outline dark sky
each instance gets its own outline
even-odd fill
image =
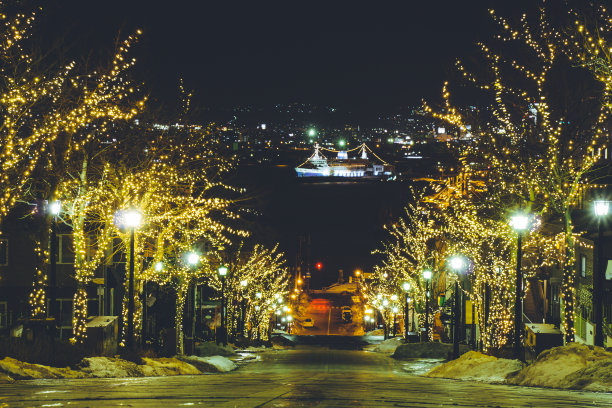
[[[183,77],[189,87],[196,90],[196,101],[207,106],[231,106],[243,104],[268,104],[293,101],[332,105],[356,110],[381,108],[418,103],[422,97],[438,95],[442,83],[451,73],[453,60],[471,51],[474,40],[490,38],[487,10],[494,0],[365,2],[360,5],[356,2],[334,1],[321,2],[305,1],[268,2],[260,1],[155,1],[123,0],[85,1],[62,0],[46,3],[42,18],[45,31],[52,36],[64,35],[62,45],[70,53],[96,56],[108,51],[118,33],[125,35],[140,27],[145,32],[135,52],[138,59],[137,79],[144,81],[155,97],[168,98],[174,95],[178,77]]]

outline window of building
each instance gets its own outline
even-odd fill
[[[58,263],[63,264],[70,264],[74,263],[75,258],[73,240],[72,234],[58,234]]]
[[[582,254],[581,256],[580,254],[580,276],[582,277],[586,277],[586,263],[587,259],[586,255]]]
[[[607,264],[605,276],[606,281],[607,280],[612,280],[612,259],[608,259]]]
[[[8,306],[7,302],[0,302],[0,329],[6,329],[8,326]]]
[[[8,239],[0,239],[0,266],[4,266],[8,265]]]

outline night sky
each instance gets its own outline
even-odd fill
[[[204,1],[82,1],[64,0],[47,3],[41,15],[43,30],[47,38],[60,38],[61,47],[67,56],[84,55],[95,61],[108,54],[119,32],[124,36],[140,28],[145,32],[134,54],[138,59],[136,78],[144,82],[154,98],[161,100],[175,98],[178,78],[183,77],[189,87],[196,91],[195,102],[208,107],[304,102],[335,106],[355,111],[381,111],[390,107],[419,103],[422,97],[438,96],[443,81],[451,75],[453,61],[472,52],[475,40],[489,38],[490,24],[487,8],[500,2],[490,0],[369,2],[361,5],[343,1],[314,2],[310,1],[262,2]]]
[[[65,1],[50,2],[41,14],[40,29],[48,45],[57,44],[53,52],[65,58],[85,59],[90,67],[110,59],[114,41],[142,29],[144,33],[133,54],[138,60],[133,76],[152,96],[150,103],[174,104],[177,99],[178,78],[183,78],[187,87],[195,90],[194,107],[215,109],[246,105],[265,107],[278,103],[302,102],[337,107],[357,114],[374,115],[402,106],[419,104],[422,98],[438,98],[443,81],[453,76],[453,62],[459,57],[471,57],[476,41],[490,39],[491,25],[487,10],[495,1],[425,1],[371,2],[366,6],[348,2],[330,1],[326,3],[287,1],[282,3],[210,1]],[[313,285],[320,286],[336,280],[338,268],[350,274],[356,267],[369,271],[377,260],[371,253],[386,236],[381,225],[399,216],[409,197],[409,186],[404,183],[387,183],[376,185],[306,185],[298,184],[288,162],[289,177],[275,171],[264,177],[250,170],[249,194],[263,202],[261,225],[267,232],[258,235],[280,243],[290,264],[294,264],[299,236],[311,236],[311,262],[323,261],[324,270],[313,274]],[[504,12],[515,13],[523,11],[513,3]]]

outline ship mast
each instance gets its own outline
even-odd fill
[[[364,142],[361,147],[361,159],[367,160],[368,158],[366,149],[366,145]]]

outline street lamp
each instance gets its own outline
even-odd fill
[[[432,277],[432,271],[430,270],[424,270],[423,273],[423,277],[426,283],[426,301],[425,310],[426,314],[425,319],[425,323],[426,341],[430,341],[429,332],[429,296],[430,298],[429,289],[429,283]]]
[[[461,316],[461,310],[459,296],[460,298],[459,285],[459,276],[455,279],[454,298],[454,316],[453,345],[453,359],[457,359],[459,356],[459,323]],[[465,269],[465,261],[461,256],[456,256],[450,259],[450,263],[451,267],[458,276]]]
[[[397,333],[397,314],[399,311],[398,307],[396,306],[395,305],[392,309],[393,317],[393,337],[396,337]]]
[[[598,219],[598,268],[594,270],[593,287],[593,308],[595,329],[594,342],[595,346],[603,347],[603,341],[604,337],[603,332],[603,292],[606,264],[604,263],[603,246],[603,233],[604,219],[609,213],[610,202],[599,200],[594,202],[594,212]]]
[[[198,283],[194,282],[194,286],[192,294],[193,306],[193,311],[191,325],[191,352],[193,353],[195,349],[195,329],[196,325],[197,305],[197,284]],[[195,252],[191,251],[185,255],[186,261],[188,266],[192,268],[196,266],[200,261],[200,255]]]
[[[227,266],[221,265],[218,268],[218,273],[220,277],[222,283],[221,296],[222,296],[221,301],[221,325],[220,332],[221,342],[224,346],[227,345],[227,336],[225,324],[225,280],[228,270]]]
[[[245,337],[246,317],[246,300],[245,291],[248,284],[248,279],[244,279],[240,281],[241,292],[240,313],[240,326],[239,331],[243,337]]]
[[[389,322],[388,309],[389,303],[388,299],[383,299],[382,303],[383,307],[384,319],[385,326],[384,335],[384,340],[388,339],[389,333]]]
[[[134,280],[135,236],[135,229],[140,226],[142,219],[142,214],[138,211],[134,209],[130,209],[121,212],[119,221],[123,227],[127,227],[130,232],[130,259],[129,270],[128,293],[127,327],[126,344],[129,349],[133,349],[134,343],[134,311],[135,307],[134,300]]]
[[[525,359],[522,355],[521,330],[523,322],[523,306],[522,302],[523,296],[523,282],[521,266],[522,260],[522,239],[524,232],[528,229],[530,222],[529,216],[525,214],[519,213],[512,216],[510,220],[510,225],[517,233],[517,263],[516,270],[515,293],[515,308],[514,331],[514,356],[521,361]]]
[[[408,326],[409,300],[408,293],[411,287],[410,283],[405,281],[402,285],[402,290],[403,288],[405,296],[404,309],[404,334],[405,340],[407,343],[408,339]]]
[[[49,213],[52,215],[50,237],[50,268],[49,272],[50,306],[50,317],[56,318],[56,326],[58,318],[56,309],[57,287],[57,244],[57,217],[61,212],[61,201],[57,200],[49,204]]]

